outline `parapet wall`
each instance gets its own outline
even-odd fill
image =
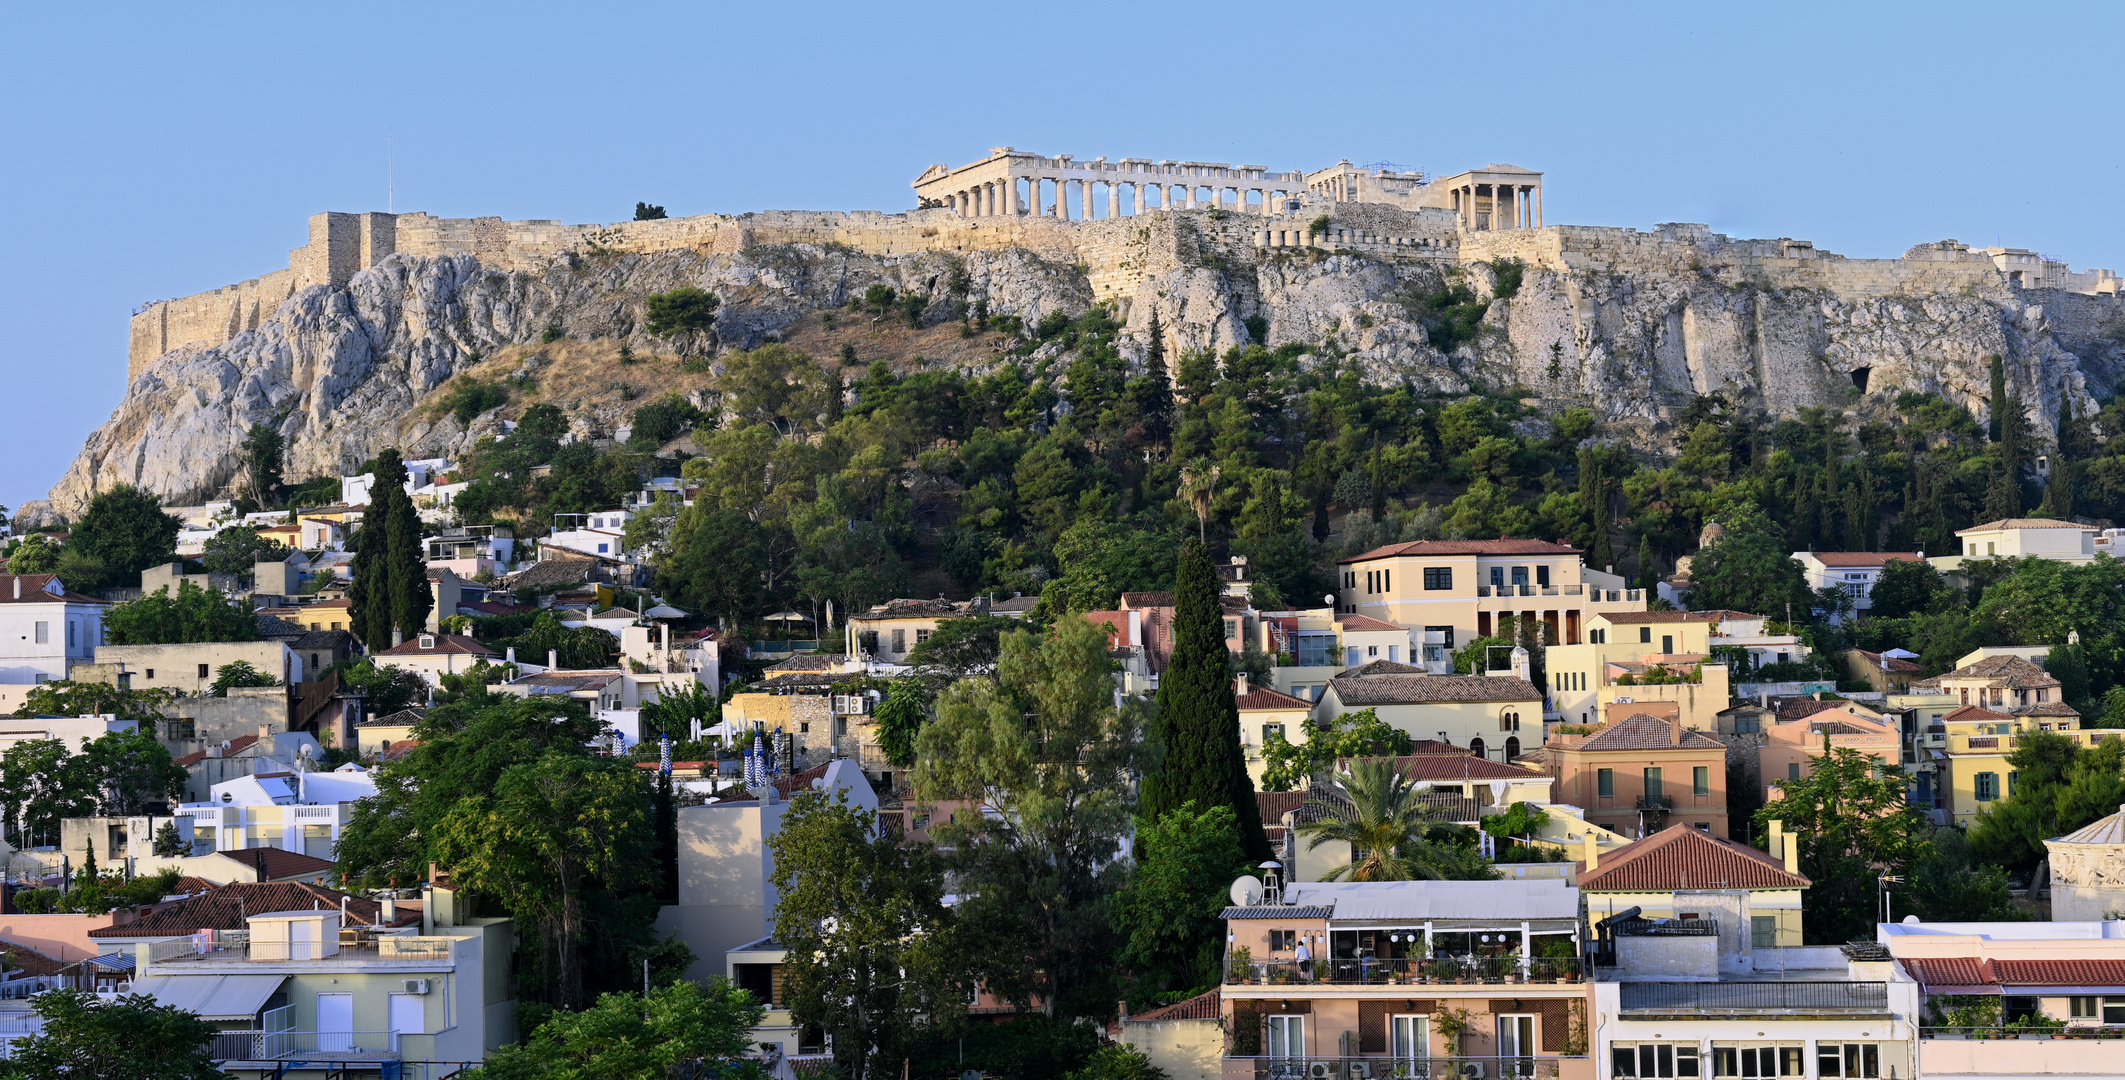
[[[1461,232],[1452,211],[1331,202],[1276,216],[1217,210],[1174,210],[1087,221],[1023,216],[964,217],[941,208],[890,214],[876,211],[780,211],[579,225],[550,220],[444,219],[424,214],[324,213],[311,216],[309,243],[290,252],[289,267],[240,284],[146,306],[131,319],[129,381],[157,357],[183,345],[217,346],[271,318],[280,302],[313,285],[343,286],[358,272],[398,253],[430,257],[469,255],[504,271],[536,271],[560,255],[607,250],[643,253],[692,249],[729,256],[756,245],[838,245],[872,256],[1022,247],[1050,261],[1084,266],[1097,299],[1129,298],[1146,278],[1202,263],[1208,255],[1245,262],[1266,248],[1323,247],[1392,260],[1485,261],[1511,256],[1561,273],[1722,271],[1768,288],[1817,289],[1855,297],[1905,293],[1961,293],[2007,287],[1994,262],[1980,253],[1926,249],[1903,259],[1848,259],[1795,240],[1734,240],[1699,225],[1663,225],[1652,231],[1580,226]],[[1327,232],[1312,233],[1311,224],[1326,213]]]

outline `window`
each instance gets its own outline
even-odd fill
[[[1488,568],[1491,587],[1502,589],[1505,585],[1505,568],[1498,566]]]
[[[1382,592],[1391,591],[1391,569],[1386,569],[1381,571],[1382,579]]]
[[[1596,644],[1606,644],[1606,629],[1597,629],[1589,630],[1589,643]]]
[[[1496,1018],[1497,1050],[1500,1057],[1513,1058],[1531,1057],[1537,1051],[1534,1033],[1535,1019],[1533,1015],[1522,1014],[1518,1015],[1501,1015]],[[1521,1075],[1533,1075],[1532,1062],[1525,1062],[1526,1068],[1512,1070]]]
[[[1376,658],[1379,654],[1379,646],[1375,645],[1369,645],[1365,647],[1366,649],[1366,656],[1369,658]]]
[[[1604,798],[1612,798],[1614,794],[1614,770],[1610,768],[1602,768],[1597,771],[1597,796]]]
[[[69,619],[67,626],[67,644],[69,648],[75,647],[77,639],[76,623]]]
[[[2125,996],[2107,996],[2099,998],[2094,996],[2078,996],[2070,999],[2070,1018],[2098,1020],[2107,1025],[2125,1024]]]
[[[1713,1048],[1713,1075],[1717,1077],[1804,1077],[1805,1048],[1803,1044],[1753,1045],[1716,1044]]]
[[[1520,728],[1520,717],[1516,710],[1507,710],[1500,714],[1499,730],[1503,732],[1518,732]]]
[[[1995,546],[1995,542],[1987,542],[1986,547],[1986,554],[1989,556],[1996,554]]]
[[[1976,801],[1985,802],[1993,801],[1998,796],[1998,778],[1996,773],[1988,772],[1980,772],[1973,775]]]
[[[1762,729],[1760,716],[1753,714],[1746,714],[1735,717],[1735,730],[1736,734],[1760,733]]]
[[[1639,642],[1649,644],[1652,639],[1652,634],[1650,626],[1641,626],[1639,632]]]
[[[1537,586],[1547,587],[1551,584],[1550,567],[1546,565],[1535,566],[1536,581]]]
[[[892,652],[897,653],[903,653],[907,650],[906,641],[906,630],[902,628],[892,629]]]
[[[1524,566],[1513,566],[1511,570],[1511,584],[1517,587],[1523,587],[1529,584],[1528,568]]]
[[[1289,951],[1296,948],[1296,931],[1288,929],[1272,929],[1269,933],[1270,951]]]
[[[1879,1044],[1820,1042],[1818,1046],[1818,1075],[1823,1078],[1881,1078]]]
[[[418,638],[417,648],[424,650],[430,650],[436,648],[436,640],[434,636],[430,635],[420,635]]]
[[[1274,1058],[1305,1058],[1304,1015],[1271,1015],[1267,1022],[1267,1055]]]
[[[1663,635],[1661,639],[1662,646],[1661,651],[1664,654],[1674,654],[1674,638],[1670,635]]]
[[[1285,735],[1285,725],[1278,723],[1262,725],[1262,744],[1266,747],[1273,739],[1283,739]]]
[[[1772,948],[1777,946],[1777,916],[1761,915],[1752,915],[1750,919],[1750,928],[1753,948]]]
[[[1483,758],[1487,756],[1487,749],[1484,740],[1479,737],[1475,737],[1470,740],[1468,753],[1472,756],[1478,758]]]
[[[1449,590],[1453,588],[1451,567],[1426,567],[1423,571],[1423,587],[1427,590]]]
[[[1663,770],[1659,767],[1648,767],[1642,770],[1643,789],[1645,798],[1649,801],[1660,800],[1663,796]]]
[[[1232,619],[1228,619],[1224,621],[1224,627],[1225,639],[1230,640],[1238,637],[1238,620]]]
[[[330,629],[335,631],[343,629],[342,623],[335,621],[330,624]]]
[[[915,639],[918,646],[930,638],[932,631],[927,629],[916,629]]]
[[[1629,1043],[1619,1042],[1612,1045],[1612,1075],[1616,1077],[1653,1078],[1699,1077],[1699,1046],[1695,1043]]]
[[[1708,766],[1698,766],[1693,768],[1692,793],[1696,796],[1706,796],[1710,795],[1709,786],[1709,779],[1710,771]]]
[[[37,621],[34,625],[34,639],[37,644],[49,644],[49,623],[45,621]]]
[[[202,663],[197,665],[197,678],[204,679],[210,678],[210,670],[208,664]]]
[[[165,721],[166,738],[173,741],[192,739],[196,737],[194,720],[190,718],[170,718]]]
[[[146,680],[151,681],[155,678],[155,670],[151,668],[149,669],[145,669],[144,674]]]
[[[1797,781],[1801,779],[1801,766],[1799,762],[1789,762],[1787,769],[1787,779],[1793,781]]]

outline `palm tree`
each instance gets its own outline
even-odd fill
[[[1198,459],[1180,470],[1180,493],[1190,504],[1199,519],[1199,540],[1206,542],[1206,521],[1212,506],[1216,486],[1221,474],[1220,466]]]
[[[1352,760],[1348,771],[1337,774],[1335,783],[1353,804],[1350,815],[1340,818],[1327,818],[1298,825],[1299,834],[1309,836],[1308,851],[1333,840],[1350,844],[1355,860],[1324,875],[1330,881],[1347,875],[1355,881],[1396,881],[1458,877],[1464,869],[1455,865],[1464,861],[1456,851],[1425,839],[1424,832],[1439,814],[1423,801],[1421,790],[1388,757]]]

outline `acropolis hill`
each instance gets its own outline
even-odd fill
[[[324,475],[392,445],[447,455],[499,421],[481,416],[467,426],[421,405],[455,374],[552,362],[593,366],[600,347],[663,348],[642,324],[646,297],[685,283],[719,295],[718,348],[744,348],[817,329],[816,312],[841,306],[874,282],[927,297],[932,325],[971,307],[1027,320],[1110,302],[1127,324],[1126,347],[1139,351],[1155,312],[1173,349],[1330,342],[1378,379],[1446,393],[1493,385],[1563,404],[1585,403],[1618,431],[1652,431],[1699,393],[1784,415],[1811,404],[1853,409],[1904,389],[1938,392],[1985,415],[1988,357],[2001,355],[2033,419],[2049,418],[2063,395],[2107,395],[2125,374],[2125,303],[2109,270],[2075,271],[2030,251],[1929,241],[1894,259],[1845,259],[1799,239],[1732,239],[1686,223],[1639,229],[1547,224],[1543,173],[1501,164],[1435,179],[1416,171],[1337,164],[1308,172],[1191,161],[1050,157],[1002,146],[968,165],[930,165],[911,184],[923,208],[905,212],[771,211],[588,225],[388,213],[318,213],[285,268],[219,290],[147,305],[132,318],[128,397],[51,494],[55,510],[73,512],[96,490],[128,481],[183,501],[216,495],[235,474],[238,438],[254,420],[280,426],[289,446],[289,475]],[[1451,280],[1493,300],[1474,339],[1437,349],[1413,309]],[[586,436],[610,432],[632,408],[592,387],[562,401]],[[965,362],[942,333],[907,346],[936,361]],[[1515,258],[1526,267],[1516,290],[1494,297],[1495,271]],[[660,381],[702,396],[714,379]]]

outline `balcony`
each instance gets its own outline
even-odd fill
[[[2125,1028],[2109,1027],[2072,1027],[2050,1032],[1934,1027],[1922,1027],[1918,1047],[1918,1075],[1927,1077],[2068,1076],[2117,1076],[2119,1056],[2125,1049]]]
[[[1409,985],[1454,984],[1493,985],[1568,984],[1583,982],[1584,972],[1579,959],[1536,958],[1530,960],[1510,956],[1496,957],[1376,959],[1268,960],[1228,965],[1226,985]]]
[[[1503,1057],[1466,1055],[1414,1057],[1371,1055],[1325,1058],[1286,1056],[1228,1056],[1223,1059],[1222,1080],[1471,1080],[1475,1078],[1557,1078],[1568,1075],[1593,1075],[1588,1057],[1533,1056]]]
[[[227,1066],[240,1062],[267,1062],[300,1061],[307,1069],[329,1065],[353,1065],[399,1060],[398,1034],[390,1031],[339,1032],[242,1030],[216,1032],[209,1045],[209,1053],[214,1060]]]
[[[173,965],[187,967],[197,964],[276,964],[297,963],[312,967],[328,967],[427,970],[452,964],[452,938],[403,935],[373,935],[349,928],[336,943],[271,940],[254,942],[248,931],[216,931],[211,942],[195,938],[150,943],[148,960],[151,970]]]
[[[1886,982],[1841,981],[1797,982],[1758,982],[1726,981],[1702,983],[1628,982],[1620,983],[1620,1009],[1625,1012],[1733,1015],[1737,1016],[1773,1013],[1888,1014]]]

